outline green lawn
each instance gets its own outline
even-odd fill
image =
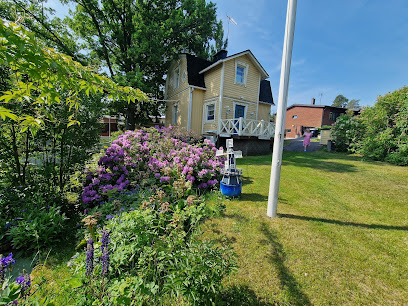
[[[408,299],[408,169],[379,162],[363,162],[357,157],[326,152],[306,153],[284,152],[277,218],[271,219],[266,216],[271,156],[245,157],[238,161],[244,172],[243,193],[239,199],[227,201],[227,209],[224,217],[206,221],[203,237],[224,240],[231,244],[238,255],[239,270],[225,284],[227,289],[225,298],[231,301],[227,304],[248,305],[290,304],[294,305],[321,304],[381,304],[405,304]]]

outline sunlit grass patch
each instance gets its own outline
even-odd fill
[[[285,151],[283,159],[277,219],[269,219],[266,215],[271,156],[246,157],[237,162],[244,171],[243,193],[240,198],[226,202],[226,216],[206,221],[204,237],[228,241],[238,255],[239,271],[224,283],[232,290],[245,287],[253,303],[286,303],[298,305],[318,304],[404,304],[408,299],[408,260],[407,238],[408,228],[408,169],[378,162],[362,162],[358,156],[320,152],[306,154]]]

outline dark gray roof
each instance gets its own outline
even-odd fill
[[[199,72],[207,67],[212,64],[211,62],[204,59],[199,58],[193,55],[187,54],[186,53],[187,60],[188,82],[189,85],[205,88],[204,76],[203,74],[199,74]]]
[[[271,88],[270,81],[268,80],[262,80],[260,84],[259,101],[265,102],[271,104],[275,105],[274,104]]]
[[[326,108],[342,110],[348,110],[345,108],[337,107],[325,105],[321,105],[305,104],[294,104],[290,106],[286,109],[290,109],[294,107],[303,107],[320,108]]]

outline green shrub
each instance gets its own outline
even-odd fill
[[[365,108],[358,117],[352,117],[349,115],[343,115],[338,118],[336,123],[333,127],[332,135],[336,145],[336,150],[353,152],[361,154],[364,158],[374,160],[385,161],[404,166],[408,165],[408,87],[404,87],[400,89],[377,98],[376,104],[372,107]]]
[[[13,248],[26,251],[46,247],[62,240],[68,224],[66,214],[73,214],[73,207],[59,194],[55,192],[46,191],[30,186],[21,186],[7,189],[0,194],[0,225],[3,229],[0,234],[0,244],[11,244]]]
[[[110,234],[109,241],[110,265],[108,278],[104,279],[100,278],[100,266],[95,266],[92,277],[84,277],[86,269],[85,252],[75,259],[75,274],[83,280],[84,304],[98,303],[117,305],[133,303],[140,304],[163,304],[172,301],[177,305],[182,301],[195,304],[202,301],[214,301],[222,285],[221,280],[235,269],[234,256],[231,249],[225,246],[218,246],[213,243],[197,239],[198,227],[202,220],[209,216],[212,212],[203,202],[190,194],[191,188],[178,188],[182,184],[176,184],[163,189],[151,189],[135,192],[124,192],[113,200],[126,206],[118,210],[119,205],[113,207],[111,202],[104,203],[101,207],[117,209],[109,215],[103,216],[98,222],[101,226],[105,225]],[[94,243],[94,258],[101,258],[100,243]],[[133,210],[122,211],[129,204]],[[97,212],[93,210],[93,215],[96,219]],[[95,241],[99,240],[97,233]]]
[[[361,125],[357,118],[351,116],[347,114],[343,114],[337,118],[336,123],[332,126],[331,136],[335,143],[335,150],[339,152],[346,152],[348,151],[353,152],[356,147],[355,145],[361,137],[362,129]]]

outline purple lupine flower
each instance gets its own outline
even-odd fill
[[[102,232],[101,248],[102,258],[102,270],[101,272],[103,277],[107,275],[108,274],[109,266],[109,251],[108,247],[109,241],[109,234],[107,230],[105,228]]]
[[[12,253],[8,253],[10,254],[6,257],[4,257],[0,258],[0,262],[3,264],[4,268],[5,268],[11,264],[15,264],[15,260],[13,259],[13,255]]]
[[[114,215],[109,215],[111,214],[107,215],[106,216],[106,220],[108,220],[114,218]]]
[[[24,275],[22,275],[16,278],[17,285],[18,284],[22,284],[24,281]]]
[[[31,285],[31,281],[30,274],[29,274],[24,271],[23,270],[23,275],[20,276],[16,278],[16,283],[20,285],[21,285],[21,292],[24,293],[22,294],[27,293],[27,291]]]
[[[88,277],[92,274],[94,266],[93,267],[94,261],[94,252],[93,239],[91,238],[87,241],[86,266],[86,276],[88,276]]]

